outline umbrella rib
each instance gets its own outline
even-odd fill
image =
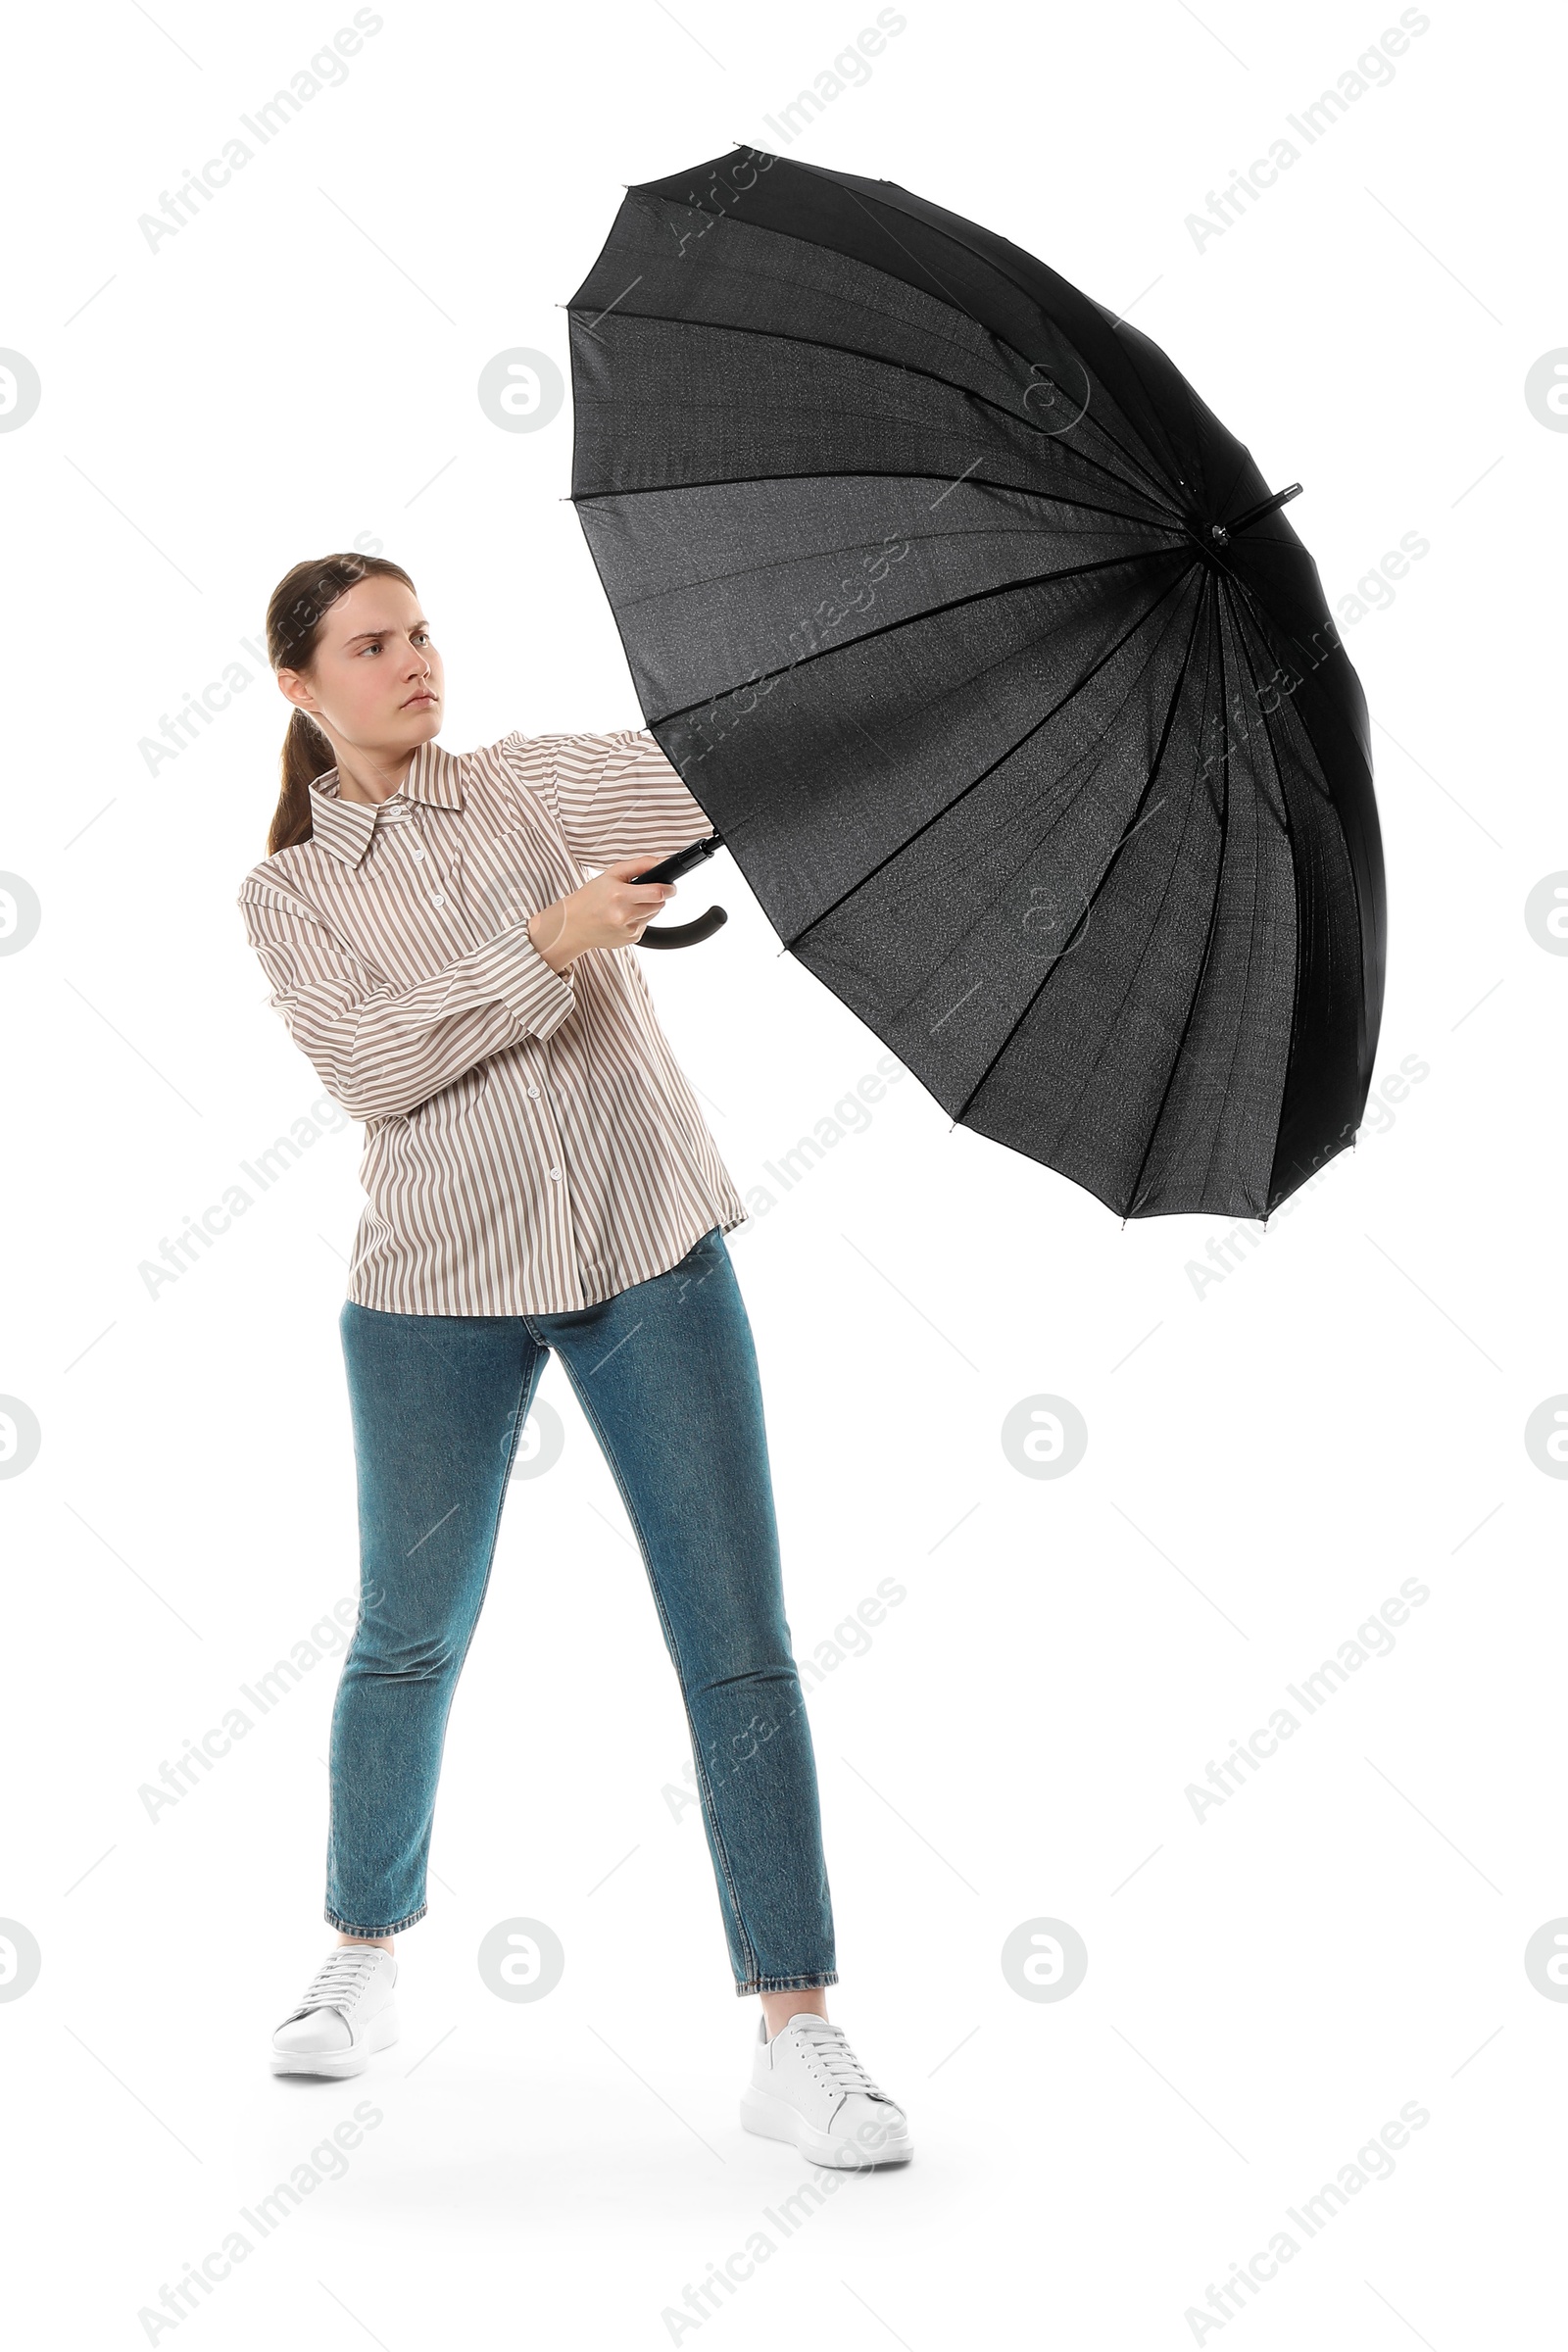
[[[942,302],[958,316],[968,320],[971,326],[991,344],[1009,353],[1028,368],[1038,369],[1047,364],[1029,358],[1017,345],[994,328],[984,324],[962,301],[954,296],[928,265],[912,255],[883,222],[876,221],[855,190],[846,188],[844,192],[849,193],[880,229],[905,253],[942,288]],[[863,268],[874,272],[891,276],[892,273],[879,271],[879,266],[873,263],[858,263],[855,258],[841,255],[836,248],[817,244],[812,238],[800,236],[796,231],[778,227],[766,222],[752,220],[744,224],[749,232],[776,237],[786,244],[802,247],[812,253],[828,253],[840,260],[851,259],[857,268]],[[1124,448],[1116,436],[1102,424],[1100,428],[1112,448],[1137,470],[1147,472],[1152,480],[1158,481],[1158,472],[1152,466],[1145,466],[1135,455]],[[657,205],[668,206],[669,210],[677,212],[687,209],[674,199],[638,189],[627,189],[628,196],[635,194],[640,197],[645,210]],[[999,268],[990,257],[976,254],[974,249],[945,230],[937,229],[936,233],[945,236],[948,242],[957,245],[959,250],[985,262],[988,268]],[[874,317],[885,319],[893,315],[871,304],[861,304],[843,293],[832,297],[836,302],[869,310]],[[1016,292],[1024,295],[1025,299],[1038,305],[1038,296],[1032,291],[1021,286],[1010,272],[998,269],[998,274]],[[648,318],[659,318],[662,324],[707,324],[714,322],[670,319],[661,314],[633,311],[621,315]],[[1084,371],[1086,384],[1093,382],[1092,372],[1088,365],[1074,350],[1073,357]],[[854,352],[852,347],[833,344],[815,346],[821,348],[844,350],[857,357],[872,357],[876,356]],[[767,333],[773,330],[733,326],[729,331],[739,332]],[[575,315],[572,304],[564,305],[569,316]],[[1172,452],[1166,451],[1167,464],[1173,465]],[[891,361],[884,364],[895,366],[909,365],[906,363]],[[1094,303],[1093,307],[1104,318],[1102,306]],[[894,277],[893,282],[906,285],[907,281]],[[1113,336],[1115,332],[1115,321],[1108,322]],[[786,339],[809,341],[809,339],[792,337]],[[1035,425],[1034,430],[1043,431],[1042,427]],[[934,380],[946,382],[945,378],[938,377]],[[937,224],[927,222],[927,226],[935,227]],[[919,288],[910,288],[918,294]],[[936,300],[928,295],[924,299]]]
[[[1218,550],[1205,548],[1207,558],[1227,580],[1240,601],[1244,602],[1253,624],[1266,639],[1273,631],[1286,645],[1304,658],[1307,670],[1313,669],[1324,657],[1308,658],[1308,648],[1290,630],[1278,625],[1244,578],[1234,569],[1230,559]],[[1284,549],[1284,543],[1263,540],[1252,545]]]
[[[1128,827],[1088,901],[1084,912],[1060,954],[1053,961],[955,1112],[955,1124],[959,1122],[1054,973],[1060,968],[1072,941],[1089,919],[1094,906],[1103,891],[1128,841],[1137,827],[1136,817],[1157,779],[1192,655],[1201,604],[1195,611],[1192,631],[1173,689],[1148,782],[1135,808],[1135,823]],[[1081,1084],[1074,1104],[1085,1090]]]
[[[621,596],[618,609],[629,612],[647,605],[661,606],[677,595],[705,591],[742,580],[759,580],[769,572],[829,559],[840,559],[866,547],[863,538],[837,545],[814,547],[808,556],[792,554],[768,558],[724,571],[710,571],[677,589],[669,587],[653,588],[644,596]],[[988,543],[1002,536],[1040,537],[1037,527],[1021,522],[980,534]],[[910,530],[904,534],[907,544],[924,546],[955,535],[939,529],[924,532]],[[1003,593],[1010,583],[1004,579],[992,581],[982,593]],[[1121,534],[1082,531],[1075,534],[1081,538],[1119,538]],[[1150,557],[1175,552],[1162,546],[1136,551]],[[966,541],[970,534],[957,534]],[[1034,580],[1040,575],[1025,575]]]
[[[792,952],[801,940],[841,906],[870,883],[882,868],[908,850],[927,830],[947,817],[968,794],[980,786],[1085,689],[1091,681],[1182,584],[1185,573],[1161,590],[1107,649],[1098,662],[1049,710],[1008,746],[958,793],[881,858],[782,945]]]
[[[570,502],[579,508],[612,500],[673,497],[716,487],[749,486],[790,481],[873,480],[947,481],[952,488],[963,484],[1066,507],[1077,513],[1103,514],[1148,530],[1167,530],[1185,535],[1188,526],[1099,505],[1085,499],[967,473],[956,478],[919,468],[888,468],[850,467],[841,469],[817,468],[764,475],[749,474],[710,478],[688,483],[653,485],[571,495]]]
[[[1224,592],[1224,617],[1234,629],[1250,676],[1253,672],[1245,635],[1232,609],[1230,589],[1226,586]],[[1244,997],[1250,994],[1256,945],[1256,922],[1249,924],[1246,976],[1244,986]],[[1277,1113],[1274,1138],[1269,1156],[1269,1176],[1264,1179],[1263,1220],[1265,1224],[1269,1212],[1268,1190],[1278,1147],[1279,1118]],[[1240,1044],[1240,1032],[1238,1028],[1233,1030],[1225,1092],[1227,1101]],[[1283,829],[1292,849],[1293,882],[1294,887],[1294,836],[1290,821],[1288,803],[1281,785],[1280,802],[1284,818]],[[1225,753],[1227,839],[1228,833],[1230,790],[1230,755],[1228,738]],[[1211,1142],[1204,1168],[1204,1189],[1212,1169],[1215,1142]],[[1252,796],[1254,858],[1258,832],[1256,813],[1257,798]],[[1296,993],[1293,974],[1292,1008],[1292,1039],[1296,1030]],[[1278,770],[1279,762],[1271,737],[1266,737],[1273,765]],[[1219,631],[1221,670],[1223,678],[1224,624]],[[1216,575],[1216,595],[1219,595],[1220,575]],[[1282,1081],[1281,1109],[1283,1105],[1283,1085]]]
[[[1064,783],[1074,775],[1075,771],[1086,766],[1102,749],[1105,736],[1121,714],[1141,682],[1150,665],[1157,657],[1169,633],[1177,624],[1179,615],[1173,615],[1159,639],[1152,649],[1146,661],[1141,664],[1136,677],[1131,681],[1121,697],[1115,710],[1107,720],[1104,727],[1093,746],[1082,754],[1062,772],[1061,779]],[[1064,811],[1058,808],[1046,827],[1044,832],[1035,836],[1028,846],[1024,855],[1014,865],[1004,879],[1006,883],[1012,882],[1027,865],[1061,820]],[[1037,731],[1039,725],[1043,725],[1050,717],[1055,714],[1054,710],[1046,714],[1046,718],[1038,722],[1036,727],[1029,730],[997,761],[979,777],[974,780],[976,784],[985,781],[985,777],[989,774],[1005,760],[1009,758],[1029,739],[1029,735]],[[1063,708],[1079,694],[1110,656],[1108,655],[1090,671],[1076,683],[1071,691],[1054,710],[1058,710]],[[970,936],[980,918],[978,916],[965,925],[961,932],[955,932],[952,945],[956,946],[960,941],[965,940]],[[951,808],[957,805],[956,800],[941,810],[917,830],[923,832],[947,814]],[[894,1009],[899,1016],[903,1015],[910,1002],[921,993],[921,988],[917,986],[910,997],[901,1000]],[[1141,621],[1134,626],[1142,626],[1142,620],[1148,620],[1156,607],[1147,609]],[[1130,833],[1138,828],[1136,824],[1127,828],[1123,838],[1130,838]],[[1129,631],[1118,642],[1118,646],[1126,643],[1133,632]],[[1001,887],[990,904],[994,906]],[[1112,655],[1119,648],[1113,647],[1111,651]],[[857,884],[853,888],[858,889],[862,885]],[[909,839],[919,838],[918,833]],[[990,911],[989,906],[982,913]],[[1065,947],[1062,952],[1064,956],[1067,951]],[[972,784],[966,791],[974,788]],[[879,864],[887,862],[884,858]],[[1156,600],[1156,604],[1164,599]],[[852,894],[846,892],[846,897]],[[960,1004],[966,1000],[960,999]],[[863,879],[870,879],[869,875]],[[1086,901],[1086,906],[1091,903]],[[1073,930],[1077,931],[1078,925]],[[900,848],[909,845],[906,844]],[[900,854],[896,852],[891,855]]]
[[[1042,439],[1060,440],[1024,413],[1015,413],[999,400],[911,363],[807,336],[795,335],[772,328],[748,326],[727,321],[674,318],[657,312],[639,311],[620,314],[621,319],[639,319],[650,325],[690,328],[701,332],[748,336],[799,346],[812,352],[829,352],[909,374],[975,401],[997,413],[1010,424],[1023,427]],[[1155,470],[1143,465],[1096,417],[1096,426],[1123,462],[1169,500]],[[1124,479],[1114,468],[1074,446],[1069,454],[1136,495],[1139,484]],[[1028,367],[1041,367],[998,335],[990,338]],[[1086,385],[1094,381],[1085,363]],[[568,316],[579,315],[566,305]]]
[[[910,215],[922,220],[922,224],[935,235],[954,245],[972,259],[981,262],[987,267],[996,270],[998,275],[1017,293],[1038,308],[1041,307],[1039,297],[1035,291],[1020,284],[1009,270],[1003,269],[993,256],[983,253],[977,248],[942,225],[919,215]],[[905,254],[921,269],[927,270],[940,286],[943,282],[930,268],[928,264],[909,251],[888,226],[885,221],[880,221],[856,189],[848,187],[843,180],[839,180],[838,184],[846,187],[846,191],[860,208],[875,226],[880,227]],[[969,318],[980,332],[990,335],[1004,348],[1012,350],[1016,348],[973,317],[961,300],[955,305],[964,316]],[[1084,368],[1086,382],[1093,381],[1088,363],[1080,358],[1078,364]],[[1167,447],[1166,456],[1169,463],[1173,458],[1174,452]],[[1113,320],[1110,325],[1110,332],[1114,338],[1117,326]],[[1120,448],[1113,435],[1107,434],[1114,447]],[[953,299],[944,286],[944,294],[949,300]],[[1024,355],[1020,352],[1015,355],[1023,360]],[[902,209],[890,204],[889,209]],[[1026,361],[1027,365],[1034,366],[1036,363]],[[1140,379],[1140,390],[1144,389]],[[1099,310],[1099,305],[1093,306]]]
[[[1240,576],[1226,570],[1224,574],[1234,594],[1234,603],[1272,655],[1281,643],[1302,657],[1307,675],[1327,657],[1308,658],[1308,648],[1290,630],[1276,624],[1271,614]],[[1317,746],[1303,718],[1301,724],[1312,747],[1327,797],[1338,817],[1340,810]],[[1271,714],[1258,701],[1257,708],[1278,770],[1281,765],[1267,722]],[[1250,651],[1248,659],[1249,674],[1255,691],[1257,681]],[[1290,833],[1289,812],[1282,790],[1281,801],[1287,832]],[[1247,651],[1245,635],[1238,626],[1239,640]],[[1338,644],[1330,650],[1343,651],[1343,645]]]
[[[1284,766],[1269,723],[1272,713],[1261,710],[1264,737],[1279,780],[1280,806],[1285,833],[1292,852],[1293,884],[1296,878],[1296,836],[1283,780]],[[1300,1029],[1299,989],[1293,989],[1291,1031],[1286,1053],[1286,1085]],[[1237,638],[1255,696],[1257,674],[1245,630],[1238,623]],[[1268,1185],[1272,1187],[1275,1165],[1278,1156],[1280,1129],[1283,1123],[1286,1086],[1282,1085],[1280,1102],[1270,1162]],[[1241,581],[1233,583],[1242,593],[1242,600],[1249,607],[1255,602]],[[1248,610],[1246,615],[1266,639],[1266,633],[1253,613]],[[1299,971],[1300,949],[1298,937],[1296,958],[1297,973]],[[1357,903],[1358,942],[1359,947],[1360,908]],[[1265,1222],[1269,1210],[1265,1195]]]
[[[1278,623],[1245,579],[1233,569],[1225,558],[1217,557],[1217,567],[1233,593],[1233,605],[1250,623],[1271,654],[1281,645],[1301,658],[1304,675],[1309,675],[1327,657],[1303,644],[1295,632]],[[1313,749],[1330,802],[1339,817],[1339,804],[1331,786],[1317,746],[1303,718],[1301,722]],[[1273,736],[1266,723],[1270,713],[1264,710],[1259,701],[1258,709],[1273,753],[1274,747]],[[1250,657],[1249,653],[1249,670],[1254,689],[1257,683]],[[1356,912],[1359,932],[1362,927],[1360,903],[1357,898]],[[1329,650],[1343,652],[1343,642],[1337,639]],[[1289,812],[1285,808],[1286,830],[1290,835]],[[1237,629],[1245,650],[1246,640]],[[1276,754],[1275,763],[1277,769],[1280,763]]]
[[[1170,729],[1173,723],[1177,706],[1184,688],[1198,630],[1198,624],[1202,609],[1202,598],[1195,610],[1193,635],[1189,644],[1187,656],[1184,660],[1182,670],[1177,680],[1154,766],[1155,774],[1162,760]],[[1117,1008],[1119,1012],[1126,1001],[1149,954],[1152,941],[1152,935],[1146,939],[1133,971],[1123,988]],[[1162,888],[1156,917],[1163,912],[1165,905],[1170,896],[1175,876],[1175,860],[1173,859]],[[1190,799],[1182,819],[1182,840],[1177,849],[1185,844],[1186,835],[1193,821],[1193,805]],[[1087,1087],[1093,1071],[1085,1075],[1073,1100],[1072,1111],[1068,1113],[1068,1124]],[[1131,1213],[1132,1200],[1128,1199],[1121,1211],[1124,1218]],[[1100,1067],[1100,1060],[1096,1058],[1095,1071]],[[1127,838],[1131,838],[1131,831],[1137,828],[1130,828]],[[1207,951],[1207,945],[1205,940],[1205,957]],[[1170,1082],[1167,1077],[1167,1090]]]
[[[835,248],[819,245],[812,239],[763,221],[750,220],[742,224],[749,233],[776,237],[784,244],[804,247],[813,254],[831,254],[835,260],[851,259],[858,270],[863,269],[898,285],[906,285],[907,281],[897,279],[873,263],[860,263],[853,257],[844,257]],[[843,307],[866,312],[875,318],[901,325],[905,323],[896,314],[878,303],[839,291],[830,298]],[[663,205],[675,213],[687,209],[678,200],[639,188],[626,190],[638,196],[645,211]],[[951,312],[966,319],[976,332],[1012,349],[1003,338],[995,336],[958,301],[944,303]],[[781,282],[792,285],[798,283],[781,274],[754,268],[747,270],[750,278],[769,283]],[[646,317],[651,314],[633,312],[634,316]],[[571,313],[572,305],[562,306]],[[590,306],[585,303],[581,307],[585,312]],[[936,327],[927,330],[936,335]],[[943,339],[956,341],[949,335]],[[920,288],[909,289],[920,294]],[[935,299],[925,294],[924,300]]]
[[[716,705],[727,695],[752,688],[765,680],[869,644],[880,637],[963,608],[968,605],[1049,583],[1076,578],[1183,552],[1173,549],[1143,551],[1138,554],[1026,576],[1004,584],[988,586],[880,625],[839,645],[823,647],[768,670],[760,670],[738,685],[705,697],[699,701],[662,713],[649,724],[666,724]],[[1187,569],[1202,561],[1197,549],[1190,549]]]
[[[1251,609],[1254,602],[1243,590],[1242,595],[1228,598],[1228,607],[1237,642],[1246,664],[1248,679],[1263,724],[1261,731],[1268,748],[1279,790],[1278,817],[1287,836],[1294,840],[1288,800],[1283,787],[1284,762],[1268,722],[1273,714],[1257,700],[1258,674],[1245,624],[1250,624],[1263,642],[1270,657],[1274,649],[1256,612]]]
[[[1232,575],[1214,573],[1211,577],[1218,614],[1220,592],[1223,584],[1226,611],[1236,630],[1237,639],[1250,680],[1255,692],[1257,676],[1250,648],[1236,612],[1231,610],[1233,592],[1240,592],[1236,597],[1237,604],[1252,601],[1244,583]],[[1222,822],[1221,864],[1228,842],[1230,808],[1230,744],[1227,736],[1224,754],[1225,799]],[[1283,828],[1288,842],[1293,843],[1293,866],[1295,833],[1291,822],[1288,800],[1282,788],[1280,794],[1280,807]],[[1262,712],[1265,722],[1263,733],[1271,760],[1278,773],[1281,763],[1272,733],[1266,723],[1269,713]],[[1250,986],[1255,948],[1255,926],[1250,926],[1248,944],[1247,986]],[[1291,1037],[1287,1050],[1287,1068],[1298,1026],[1298,1009],[1293,991]],[[1222,680],[1220,706],[1224,710],[1223,676],[1224,672],[1223,640],[1223,625],[1217,622],[1216,635]],[[1130,1213],[1137,1203],[1137,1187],[1142,1178],[1153,1138],[1152,1131],[1150,1147],[1146,1151],[1134,1184]],[[1205,939],[1204,958],[1199,977],[1199,988],[1207,965],[1214,911],[1211,907],[1209,939]],[[1190,1026],[1199,991],[1195,987],[1194,999],[1177,1052],[1178,1059]],[[1216,1140],[1211,1140],[1204,1167],[1204,1188],[1211,1171]],[[1270,1152],[1270,1179],[1278,1147],[1279,1120],[1277,1116],[1274,1143]],[[1175,1062],[1156,1116],[1156,1125],[1174,1077]],[[1238,1039],[1233,1035],[1230,1059],[1230,1071],[1234,1071]],[[1268,1216],[1267,1184],[1265,1179],[1264,1222]],[[1218,882],[1216,882],[1215,908],[1217,905]],[[1229,1091],[1229,1071],[1226,1090],[1227,1099]]]
[[[1210,960],[1228,846],[1230,808],[1230,776],[1228,750],[1223,764],[1224,789],[1222,796],[1220,845],[1202,953],[1183,1025],[1150,1129],[1149,1138],[1128,1191],[1126,1215],[1138,1213],[1142,1182],[1189,1035]],[[1219,708],[1225,710],[1223,646],[1218,614],[1218,587],[1215,575],[1210,571],[1205,582],[1205,601],[1214,607],[1214,632],[1220,683]],[[1212,1141],[1204,1179],[1212,1163],[1213,1146]]]

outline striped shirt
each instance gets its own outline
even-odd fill
[[[650,735],[627,732],[507,738],[462,757],[423,744],[399,789],[377,807],[340,799],[335,768],[311,784],[314,836],[259,862],[244,879],[237,902],[278,1012],[333,1099],[366,1127],[360,1180],[366,1196],[346,1296],[369,1309],[439,1315],[542,1314],[585,1307],[675,1265],[711,1227],[731,1232],[748,1214],[659,1023],[637,947],[584,950],[558,975],[527,937],[527,917],[581,886],[590,868],[645,853],[649,864],[713,829]]]

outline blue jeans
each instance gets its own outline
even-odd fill
[[[369,1938],[405,1930],[424,1915],[431,1824],[449,1709],[487,1588],[514,1455],[545,1359],[555,1347],[617,1484],[637,1537],[690,1725],[698,1788],[738,1994],[818,1986],[838,1982],[812,1745],[784,1608],[762,1403],[750,1323],[721,1230],[714,1226],[676,1266],[586,1309],[533,1315],[441,1316],[371,1310],[346,1299],[340,1317],[357,1463],[362,1586],[358,1623],[342,1668],[331,1724],[326,1919],[342,1932]]]

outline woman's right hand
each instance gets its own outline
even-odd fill
[[[590,948],[617,949],[636,944],[647,924],[676,891],[671,883],[635,883],[629,877],[657,862],[665,852],[631,857],[614,861],[579,889],[530,916],[527,926],[529,939],[552,969],[561,972],[579,954]]]

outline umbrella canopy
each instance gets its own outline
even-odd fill
[[[889,1046],[956,1121],[1059,1171],[1126,1217],[1198,1210],[1261,1218],[1353,1138],[1365,1103],[1382,1006],[1385,893],[1364,698],[1329,617],[1315,568],[1255,465],[1153,343],[1007,241],[897,187],[741,149],[693,172],[628,189],[598,262],[568,307],[576,421],[571,494],[619,629],[648,726],[710,819],[789,950]]]

